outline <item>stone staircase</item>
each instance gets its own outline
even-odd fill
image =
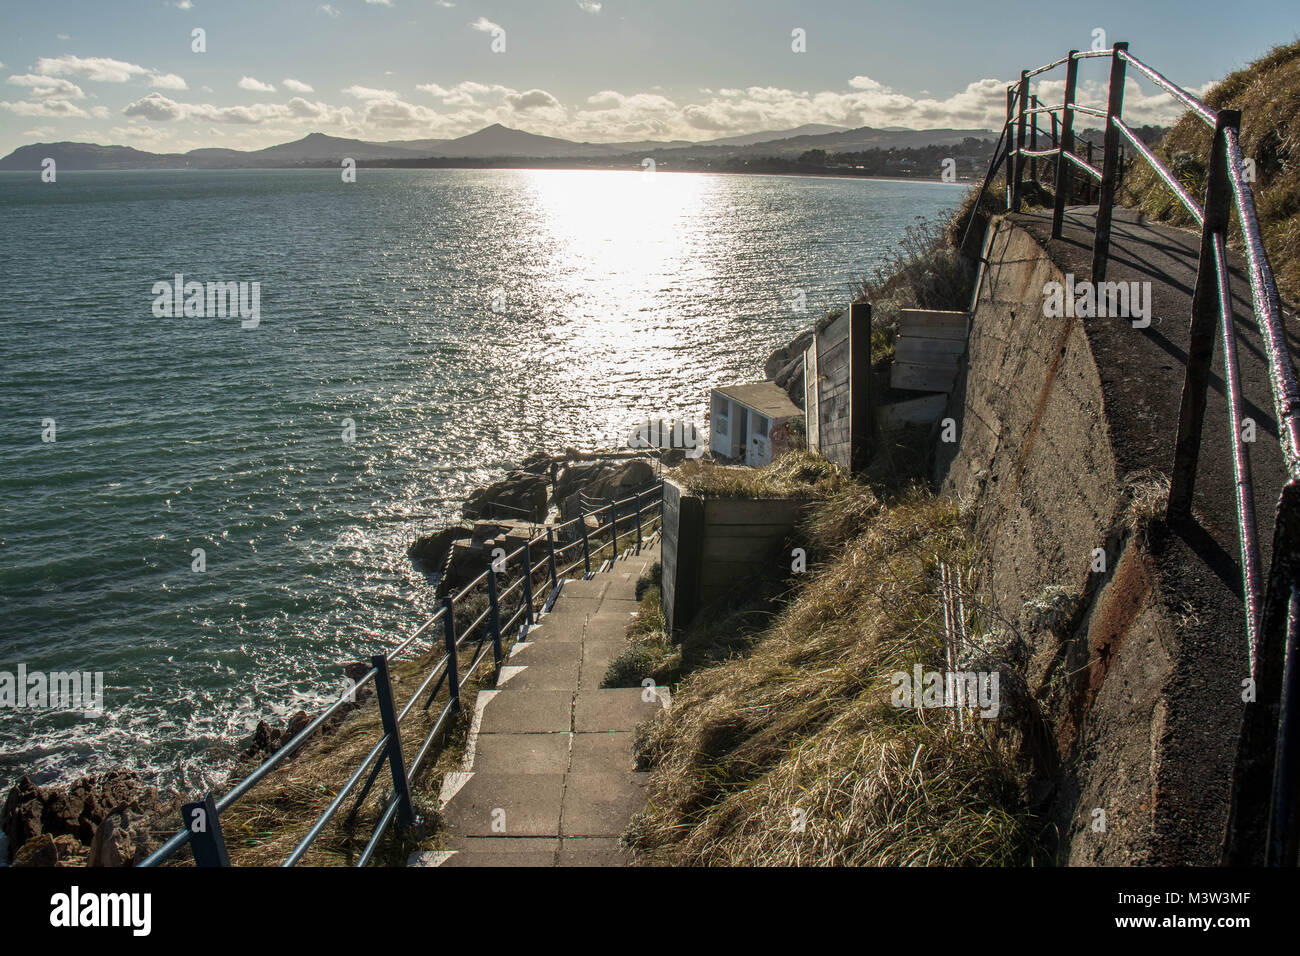
[[[650,543],[637,555],[630,549],[588,580],[566,580],[551,611],[541,617],[504,663],[495,690],[481,690],[460,771],[445,776],[441,796],[445,849],[414,854],[412,866],[614,866],[626,864],[626,853],[618,847],[618,838],[633,814],[643,806],[644,775],[635,771],[632,744],[634,726],[668,704],[665,692],[649,693],[640,688],[601,689],[607,666],[627,648],[626,627],[637,606],[634,587],[638,578],[659,557],[658,543]]]

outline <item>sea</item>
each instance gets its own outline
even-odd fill
[[[0,697],[0,787],[24,774],[51,783],[110,768],[138,769],[162,786],[193,794],[226,782],[239,747],[258,722],[314,707],[343,688],[342,665],[396,645],[435,611],[435,583],[406,558],[408,542],[457,518],[464,496],[537,449],[617,449],[647,417],[706,424],[709,388],[762,379],[765,358],[829,308],[844,307],[913,223],[946,215],[960,202],[962,186],[872,179],[627,171],[362,169],[347,183],[337,170],[60,172],[44,183],[39,172],[0,172],[0,674],[101,674],[104,705],[97,715]],[[230,291],[228,309],[208,308],[208,282]]]

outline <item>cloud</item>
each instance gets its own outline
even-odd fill
[[[275,92],[275,88],[272,84],[260,81],[254,78],[244,75],[238,82],[237,86],[241,89],[257,92]]]
[[[392,0],[364,0],[369,5],[380,5],[392,8],[393,5]]]
[[[498,24],[481,16],[468,25],[476,31],[488,33],[504,29]]]
[[[559,101],[549,92],[539,89],[533,89],[522,93],[510,93],[505,96],[505,101],[513,110],[524,111],[540,108],[550,108],[563,109]]]
[[[285,88],[293,92],[304,93],[314,92],[313,86],[296,79],[287,78],[282,81]]]
[[[193,8],[193,3],[189,0],[178,0],[173,4],[177,9],[184,10],[189,10]]]
[[[435,0],[435,5],[444,8],[453,8],[456,4],[450,0]]]
[[[38,59],[34,68],[36,73],[46,76],[77,76],[93,82],[125,83],[136,77],[146,77],[153,87],[171,89],[187,89],[185,81],[176,74],[166,74],[137,64],[105,57],[79,57],[72,54],[56,57],[43,57]]]
[[[0,101],[0,107],[20,116],[26,116],[60,118],[83,118],[89,115],[79,107],[65,99],[48,99],[40,102],[33,102],[21,101],[16,102]]]
[[[592,14],[596,14],[600,12],[602,8],[602,3],[595,0],[577,0],[578,7],[584,12]]]
[[[61,78],[28,74],[10,76],[6,81],[10,84],[27,87],[31,90],[31,95],[42,98],[84,99],[85,95],[79,86],[67,80]]]
[[[100,57],[82,58],[71,54],[52,58],[44,57],[38,59],[34,68],[37,73],[48,76],[79,76],[91,81],[100,82],[126,82],[134,76],[148,75],[151,71],[143,66],[110,58]]]
[[[324,4],[317,7],[318,12],[324,13],[331,18],[337,19],[341,15],[340,11],[329,4]]]
[[[394,100],[400,98],[395,91],[372,88],[356,85],[352,85],[341,90],[344,94],[367,101]]]
[[[183,78],[175,74],[154,74],[150,76],[150,86],[161,89],[184,90],[188,89],[186,82]]]
[[[180,119],[184,114],[184,109],[181,104],[155,92],[147,95],[124,108],[123,114],[127,116],[136,117],[154,121],[169,121]]]

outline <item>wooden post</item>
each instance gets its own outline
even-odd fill
[[[1108,262],[1112,215],[1118,175],[1120,133],[1114,121],[1121,118],[1126,68],[1121,53],[1129,47],[1125,41],[1113,44],[1108,103],[1103,145],[1103,165],[1094,242],[1091,280],[1095,284],[1104,281]]]
[[[1014,87],[1008,86],[1006,97],[1007,102],[1004,144],[1003,148],[1004,192],[1004,204],[1008,210],[1011,206],[1011,189],[1013,176],[1011,162],[1012,123],[1015,96]]]
[[[1067,155],[1073,153],[1075,148],[1074,135],[1074,106],[1076,93],[1078,65],[1077,50],[1071,50],[1069,54],[1061,126],[1060,151],[1056,173],[1055,197],[1052,232],[1052,238],[1060,239],[1062,235],[1064,210],[1069,199],[1073,181],[1072,164]]]
[[[1018,99],[1018,113],[1016,139],[1016,151],[1014,163],[1014,180],[1012,184],[1012,211],[1020,212],[1022,196],[1021,181],[1023,177],[1024,163],[1025,158],[1023,154],[1026,144],[1026,124],[1029,93],[1029,84],[1028,71],[1022,71],[1017,95]]]
[[[871,356],[871,305],[865,302],[855,302],[850,305],[849,346],[849,398],[850,470],[856,472],[865,470],[871,456],[871,413],[870,400]]]
[[[1030,112],[1030,151],[1036,151],[1038,147],[1038,113]],[[1037,184],[1038,180],[1038,159],[1035,155],[1030,160],[1030,180]],[[1042,103],[1036,96],[1032,96],[1030,101],[1032,108],[1036,109]]]

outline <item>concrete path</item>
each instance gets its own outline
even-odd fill
[[[461,772],[446,776],[441,797],[447,850],[416,854],[411,863],[423,866],[618,866],[627,861],[616,842],[632,815],[643,806],[643,775],[634,771],[633,728],[665,704],[660,698],[645,702],[642,689],[600,689],[608,665],[627,648],[626,627],[636,608],[635,582],[658,557],[658,544],[616,561],[611,570],[587,580],[567,580],[554,607],[509,654],[495,690],[481,692]]]

